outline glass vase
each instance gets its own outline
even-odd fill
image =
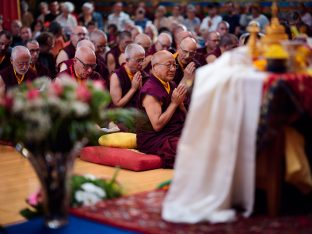
[[[68,212],[70,201],[70,180],[75,159],[83,145],[83,141],[78,143],[74,144],[71,150],[62,152],[53,152],[37,145],[36,148],[32,145],[28,147],[20,144],[16,145],[16,149],[26,157],[27,157],[35,171],[40,182],[43,199],[42,203],[44,211],[45,224],[48,228],[55,229],[62,227],[68,223]]]

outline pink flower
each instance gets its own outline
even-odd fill
[[[32,206],[33,206],[33,207],[38,205],[38,204],[42,202],[42,194],[40,189],[38,189],[38,190],[30,195],[27,199],[27,203]]]
[[[33,100],[37,99],[40,95],[39,91],[36,89],[30,89],[27,94],[27,99],[29,100]]]
[[[103,81],[97,80],[98,81],[94,81],[93,84],[95,89],[98,90],[104,90],[105,85]]]
[[[86,85],[84,84],[80,85],[79,85],[76,91],[76,95],[78,100],[80,100],[84,102],[88,102],[90,100],[91,96],[91,94],[89,90],[88,90]]]
[[[63,88],[59,83],[55,82],[54,81],[51,85],[51,89],[54,95],[55,94],[56,96],[60,96],[63,92],[64,90]]]

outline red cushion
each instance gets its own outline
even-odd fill
[[[154,169],[161,168],[162,164],[160,156],[154,155],[150,155],[137,152],[127,149],[106,147],[102,146],[89,146],[83,148],[80,154],[80,158],[85,161],[104,165],[109,166],[120,166],[121,168],[136,171],[141,171]]]

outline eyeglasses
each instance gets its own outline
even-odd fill
[[[26,61],[28,62],[15,62],[18,67],[29,66],[30,65],[30,61]]]
[[[196,53],[196,51],[189,51],[184,49],[180,46],[181,49],[184,54],[189,54],[189,56],[194,57]]]
[[[176,69],[178,65],[175,63],[169,63],[165,64],[159,63],[154,64],[156,65],[156,64],[165,66],[169,69],[172,68]]]
[[[97,65],[98,64],[87,64],[80,60],[79,58],[75,57],[83,66],[84,69],[87,70],[89,69],[87,68],[91,68],[92,70],[96,70],[95,69]]]
[[[82,32],[78,33],[74,33],[74,35],[77,35],[79,37],[84,37],[88,34],[84,33],[80,33]]]
[[[145,59],[145,58],[134,59],[130,58],[130,60],[135,61],[137,63],[143,63]]]

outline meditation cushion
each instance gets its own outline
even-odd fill
[[[159,156],[153,155],[144,154],[140,152],[127,149],[106,147],[102,146],[89,146],[85,147],[81,150],[80,157],[82,160],[98,164],[109,166],[119,166],[123,169],[126,169],[134,171],[142,171],[161,168],[162,164],[161,158]]]
[[[137,147],[136,138],[136,134],[132,133],[122,132],[116,132],[118,133],[114,133],[103,135],[101,136],[98,141],[101,146],[112,147],[118,148],[122,148],[133,149]]]

